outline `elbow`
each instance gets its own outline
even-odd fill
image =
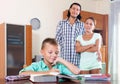
[[[24,75],[24,73],[22,72],[20,73],[18,74],[20,75]]]
[[[77,53],[81,52],[81,49],[77,48],[76,47],[76,51]]]
[[[96,52],[100,50],[99,47],[95,46],[97,47],[94,47],[94,51]]]
[[[80,69],[79,69],[75,71],[74,74],[76,75],[80,74]]]
[[[78,53],[79,52],[76,48],[76,52]]]
[[[20,72],[19,75],[31,75],[25,72]]]
[[[96,47],[96,51],[100,51],[100,48],[98,47]]]

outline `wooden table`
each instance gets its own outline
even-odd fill
[[[113,82],[109,81],[86,81],[82,83],[78,82],[72,82],[70,81],[62,82],[48,83],[32,83],[31,81],[27,80],[13,81],[5,81],[4,79],[0,79],[0,84],[117,84],[116,81],[111,81]]]

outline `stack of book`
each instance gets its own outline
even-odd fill
[[[6,81],[16,81],[23,80],[27,80],[31,77],[28,75],[10,75],[12,76],[7,76],[5,77]]]
[[[91,75],[90,77],[86,77],[85,80],[88,81],[109,81],[110,79],[110,75],[108,74],[100,74],[96,75]]]

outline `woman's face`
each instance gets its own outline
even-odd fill
[[[95,26],[95,25],[92,19],[87,19],[84,24],[85,31],[88,32],[92,32],[94,30]]]
[[[74,5],[70,8],[69,12],[70,10],[70,17],[76,18],[80,13],[80,7],[78,5]]]

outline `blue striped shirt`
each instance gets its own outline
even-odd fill
[[[66,20],[64,20],[60,21],[58,25],[57,26],[56,35],[56,39],[60,46],[60,54],[62,58],[74,64],[75,65],[79,66],[80,60],[80,56],[78,55],[77,54],[75,50],[75,41],[78,35],[79,35],[83,34],[84,30],[83,22],[81,22],[78,20],[77,19],[73,25],[72,26],[69,22],[67,18]]]

